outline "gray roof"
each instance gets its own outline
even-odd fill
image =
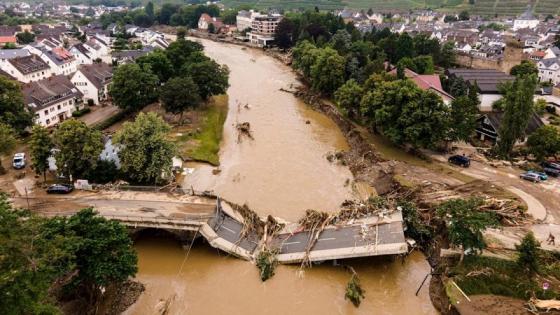
[[[81,65],[78,70],[98,89],[102,88],[105,85],[111,82],[112,78],[112,68],[110,65],[103,63],[95,63],[88,65]]]
[[[30,73],[48,69],[51,67],[40,58],[36,55],[32,54],[24,57],[18,57],[10,59],[9,58],[9,62],[19,71],[23,74],[28,74]]]
[[[453,76],[460,77],[471,84],[476,83],[481,93],[498,93],[498,85],[503,82],[512,81],[516,78],[501,71],[490,69],[473,69],[457,68],[455,69],[448,69],[446,72],[448,76]]]
[[[56,65],[61,65],[71,61],[75,59],[68,51],[68,54],[64,53],[65,54],[57,54],[52,50],[50,50],[43,46],[39,47],[34,47],[38,49],[46,56]]]
[[[75,88],[71,81],[65,75],[57,75],[39,81],[27,83],[28,84],[23,85],[22,91],[27,105],[35,112],[51,105],[65,100],[82,96],[81,92]]]
[[[529,135],[539,128],[544,125],[544,124],[540,118],[537,114],[533,112],[532,116],[530,117],[529,122],[525,131],[525,135]],[[491,112],[484,115],[489,119],[490,123],[495,129],[497,131],[499,130],[501,125],[504,114],[503,112]]]
[[[0,59],[10,59],[18,57],[22,57],[29,56],[30,52],[26,49],[21,48],[23,49],[4,49],[0,50]]]
[[[90,58],[89,53],[89,52],[82,43],[79,43],[75,45],[71,48],[74,48],[87,57]]]
[[[548,59],[543,59],[538,62],[542,63],[546,68],[548,68],[553,65],[553,64],[558,63],[560,64],[560,58],[546,58]]]

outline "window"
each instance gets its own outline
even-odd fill
[[[48,110],[44,110],[44,114],[45,116],[48,115],[49,111],[48,113]]]
[[[53,112],[54,110],[54,108],[52,106],[50,109],[50,112]]]
[[[46,121],[47,126],[48,125],[50,124],[50,120],[48,118]]]

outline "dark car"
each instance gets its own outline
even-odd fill
[[[72,185],[62,184],[53,184],[47,188],[47,193],[50,194],[66,194],[72,192],[74,188],[73,187]]]
[[[542,162],[541,165],[544,168],[548,168],[555,169],[560,171],[560,164],[556,162],[544,161],[546,162]]]
[[[544,173],[545,173],[550,176],[554,177],[558,177],[560,174],[560,170],[559,170],[555,168],[544,167],[543,169]]]
[[[454,155],[450,157],[449,156],[448,162],[450,163],[464,167],[469,167],[470,165],[470,160],[468,157],[460,155]]]

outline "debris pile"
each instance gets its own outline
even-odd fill
[[[355,307],[359,307],[363,298],[365,298],[365,290],[362,289],[359,279],[356,273],[354,271],[352,275],[352,276],[347,285],[345,295],[345,299],[347,299],[351,301]]]
[[[232,208],[237,212],[243,217],[243,226],[242,230],[240,234],[240,240],[248,237],[252,232],[260,237],[264,234],[265,224],[256,213],[249,208],[247,204],[240,206],[235,204],[231,204]]]
[[[276,257],[278,253],[278,249],[271,249],[265,248],[260,251],[258,255],[256,260],[256,264],[260,271],[260,277],[263,282],[269,279],[274,275],[274,271],[278,263],[277,259]]]
[[[241,139],[243,135],[247,136],[249,139],[254,140],[254,138],[251,131],[250,123],[248,122],[244,122],[242,123],[238,123],[236,127],[236,128],[238,131],[238,142],[241,142]]]

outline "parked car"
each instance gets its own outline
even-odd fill
[[[558,177],[560,174],[560,170],[553,168],[544,167],[543,169],[544,173],[545,173],[550,176],[554,177]]]
[[[47,188],[47,193],[50,194],[67,194],[73,191],[74,187],[72,185],[64,184],[53,184]]]
[[[550,168],[555,169],[560,171],[560,163],[553,162],[547,161],[543,162],[542,161],[541,166],[544,168]]]
[[[534,182],[540,182],[541,180],[539,175],[534,173],[527,172],[520,175],[521,180],[522,179]]]
[[[530,169],[527,173],[537,174],[541,180],[546,180],[548,179],[548,175],[547,174],[543,172],[539,172],[531,170]]]
[[[25,168],[26,164],[26,158],[25,153],[16,153],[13,158],[12,165],[14,169],[21,169]]]
[[[469,167],[470,165],[470,160],[468,157],[460,155],[454,155],[450,157],[449,156],[448,162],[450,163],[464,167]]]

